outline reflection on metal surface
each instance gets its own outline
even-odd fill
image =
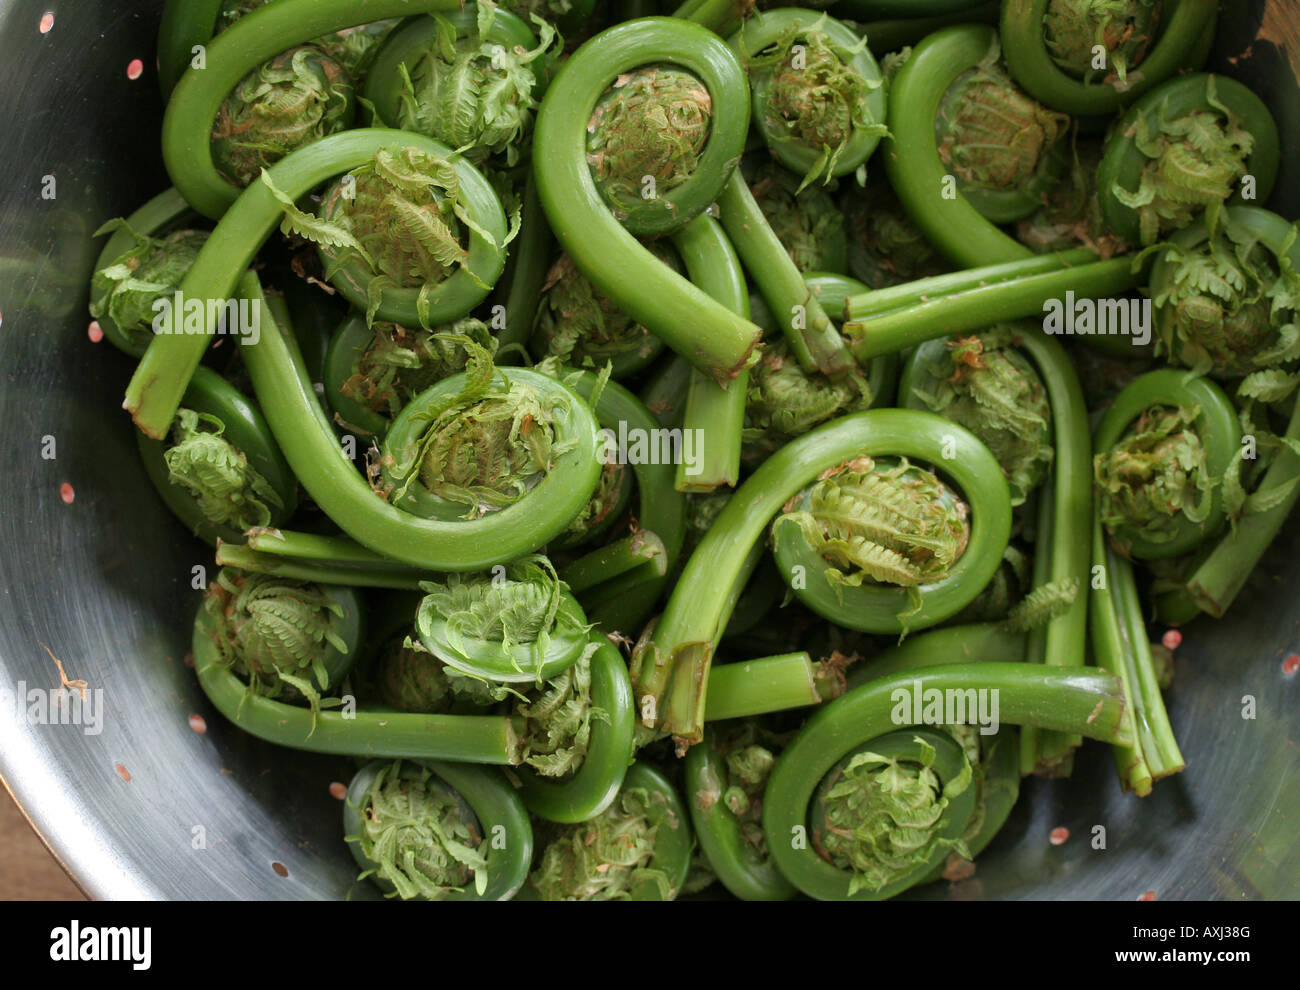
[[[0,351],[0,415],[5,472],[0,539],[0,684],[58,684],[42,643],[104,695],[103,732],[90,736],[75,725],[34,725],[0,719],[0,772],[67,869],[96,897],[312,898],[371,897],[343,843],[337,783],[353,775],[349,761],[275,749],[236,730],[211,709],[184,662],[197,594],[189,589],[190,568],[212,557],[166,513],[139,465],[129,419],[118,411],[131,363],[88,330],[85,291],[97,244],[89,235],[103,220],[128,212],[166,184],[157,150],[161,108],[151,57],[161,0],[131,4],[82,0],[45,35],[36,30],[51,0],[15,0],[0,5],[0,112],[7,134],[0,146]],[[1028,781],[1011,820],[968,879],[932,886],[911,896],[945,898],[1231,898],[1300,896],[1300,780],[1296,709],[1300,678],[1283,673],[1283,658],[1300,650],[1293,583],[1300,574],[1300,541],[1294,527],[1241,597],[1231,622],[1197,621],[1184,632],[1169,711],[1189,768],[1142,800],[1120,793],[1109,750],[1086,746],[1069,781]],[[1280,117],[1288,155],[1274,207],[1292,218],[1300,211],[1300,94],[1270,28],[1232,71],[1271,99]],[[1259,34],[1263,3],[1234,4],[1219,45],[1224,56],[1242,53]],[[131,82],[123,68],[134,56],[144,60],[143,76]],[[57,438],[57,458],[38,454],[43,435]],[[1256,718],[1241,718],[1242,696],[1257,698]],[[56,176],[56,197],[42,199],[43,176]],[[1060,846],[1049,840],[1058,827],[1070,835]]]

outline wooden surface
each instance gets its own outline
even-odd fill
[[[84,896],[51,855],[6,791],[0,786],[0,901],[27,900],[85,900]]]

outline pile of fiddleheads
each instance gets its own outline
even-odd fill
[[[364,758],[344,801],[344,837],[366,882],[398,899],[668,900],[715,882],[740,899],[885,899],[924,883],[963,878],[1009,816],[1024,775],[1066,776],[1085,737],[1112,746],[1122,785],[1140,795],[1185,766],[1170,717],[1166,655],[1149,642],[1143,573],[1154,574],[1149,603],[1166,622],[1225,613],[1300,496],[1300,250],[1295,223],[1260,208],[1278,176],[1277,128],[1260,98],[1230,78],[1204,73],[1215,5],[1204,0],[845,1],[833,10],[692,0],[665,18],[634,2],[597,15],[589,1],[170,0],[159,37],[164,161],[175,186],[103,228],[89,309],[112,344],[138,362],[125,394],[147,473],[183,525],[215,548],[219,569],[197,610],[192,643],[197,679],[215,708],[244,731],[290,748]]]

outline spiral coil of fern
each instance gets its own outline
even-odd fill
[[[210,544],[243,542],[248,528],[281,526],[292,514],[297,502],[297,484],[262,415],[240,392],[210,369],[200,366],[191,381],[168,444],[136,434],[144,468],[166,505],[193,532]]]
[[[420,328],[410,329],[380,320],[368,327],[363,315],[353,312],[344,319],[330,339],[324,370],[325,397],[339,424],[382,439],[397,414],[411,399],[447,376],[464,370],[470,357],[469,347],[456,338],[464,337],[492,354],[496,344],[487,325],[474,317],[465,317],[431,331]]]
[[[563,531],[589,501],[600,476],[596,419],[588,406],[562,383],[534,371],[514,368],[496,370],[481,361],[470,364],[470,370],[443,380],[413,399],[395,419],[384,440],[380,462],[381,490],[393,505],[424,518],[436,520],[467,520],[476,527],[504,513],[520,519],[527,509],[528,531],[509,541],[521,546],[521,535],[536,548]]]
[[[414,147],[441,159],[450,153],[446,148],[420,136],[382,129],[356,129],[331,136],[294,152],[266,171],[271,183],[257,182],[246,188],[210,236],[180,286],[184,298],[211,303],[232,300],[238,280],[285,213],[276,191],[291,201],[340,173],[371,161],[377,153],[393,147]],[[129,384],[123,405],[146,435],[159,439],[169,427],[189,379],[216,329],[205,320],[202,333],[155,335]],[[480,230],[496,228],[496,235],[470,230],[470,246],[462,268],[438,285],[437,295],[447,304],[445,312],[426,304],[426,318],[456,319],[485,297],[489,288],[480,288],[484,276],[494,279],[503,266],[504,217],[493,190],[469,163],[457,158],[451,165],[466,187],[482,193],[468,204],[479,212],[473,223]],[[408,324],[418,323],[419,290],[405,290],[412,305]],[[296,0],[287,0],[282,6],[296,6]]]
[[[482,715],[443,715],[409,714],[386,707],[362,705],[353,710],[336,710],[335,699],[320,702],[316,710],[250,692],[249,686],[234,672],[218,644],[220,633],[219,617],[206,607],[196,614],[192,644],[199,684],[210,701],[231,723],[257,737],[295,749],[331,754],[444,759],[467,763],[516,764],[522,759],[518,729],[510,717]],[[352,632],[342,638],[347,642],[359,643],[360,621],[355,594],[344,588],[343,601],[352,601],[351,610],[342,609]]]
[[[459,150],[478,164],[492,156],[500,156],[508,167],[516,164],[527,150],[534,112],[548,72],[555,30],[543,21],[541,42],[517,15],[491,4],[468,4],[460,9],[411,19],[389,36],[371,68],[365,92],[380,120],[404,130],[421,133]]]
[[[582,764],[566,778],[547,777],[523,767],[516,771],[521,779],[520,795],[529,812],[553,822],[572,823],[588,820],[604,812],[615,800],[632,762],[635,718],[630,680],[622,656],[601,632],[593,632],[590,637],[596,648],[591,657],[591,705],[603,715],[592,719],[589,742]]]
[[[582,272],[629,317],[647,328],[702,371],[724,383],[749,366],[760,330],[675,274],[651,264],[646,251],[633,236],[667,232],[694,218],[716,199],[739,159],[748,123],[747,90],[743,71],[728,47],[704,28],[667,18],[645,18],[616,25],[575,51],[551,83],[537,116],[534,142],[554,151],[533,161],[540,199],[557,240]],[[625,73],[660,64],[678,67],[697,79],[711,107],[707,142],[691,175],[673,189],[661,189],[656,178],[653,193],[620,221],[598,187],[588,160],[588,124],[607,90]],[[646,155],[663,154],[662,145],[643,148]],[[623,140],[616,128],[606,138]]]
[[[554,679],[587,653],[589,624],[583,611],[544,556],[517,560],[496,573],[447,575],[443,581],[423,584],[425,595],[416,614],[415,628],[425,649],[442,662],[466,674],[497,683],[540,683]]]
[[[247,74],[278,54],[327,34],[367,22],[434,11],[459,10],[459,0],[375,0],[366,4],[363,14],[353,0],[277,0],[247,14],[207,44],[205,68],[185,71],[172,91],[163,122],[163,156],[168,172],[180,193],[198,213],[217,220],[235,201],[240,191],[220,177],[213,160],[209,134],[222,102]],[[187,46],[183,60],[188,63],[190,56]]]
[[[803,177],[799,190],[817,180],[827,183],[836,177],[853,173],[863,166],[885,134],[885,99],[882,76],[865,40],[841,22],[819,12],[794,7],[763,11],[750,19],[729,40],[752,77],[753,120],[776,161]]]
[[[819,899],[877,900],[890,897],[931,876],[950,849],[958,849],[977,805],[969,761],[951,736],[928,727],[906,728],[909,718],[895,718],[901,698],[914,692],[998,690],[1000,722],[1078,733],[1112,743],[1129,741],[1123,722],[1124,702],[1117,679],[1101,672],[1047,670],[1018,663],[985,662],[926,667],[871,679],[818,711],[778,758],[765,794],[763,820],[768,847],[779,871],[803,893]],[[831,855],[819,855],[817,836],[832,828],[857,832],[838,858],[857,869],[841,868]],[[930,823],[916,828],[909,849],[894,846],[888,823],[907,815],[910,808]],[[876,768],[881,778],[830,780],[831,773]]]
[[[112,345],[138,359],[149,344],[156,300],[167,298],[178,288],[207,236],[206,231],[184,229],[182,223],[194,215],[175,188],[168,188],[145,203],[125,219],[112,220],[98,228],[93,236],[112,234],[101,249],[91,281],[89,310]]]
[[[1290,376],[1281,374],[1300,354],[1293,325],[1300,275],[1295,267],[1300,258],[1295,225],[1272,212],[1249,206],[1228,206],[1212,227],[1206,217],[1173,235],[1158,254],[1151,273],[1151,294],[1156,310],[1160,353],[1202,375],[1207,373],[1221,379],[1249,378],[1241,395],[1275,401],[1285,397]],[[1251,395],[1259,385],[1260,396]]]
[[[903,456],[943,465],[976,501],[971,545],[979,550],[965,555],[959,565],[960,580],[949,580],[942,595],[931,596],[935,614],[951,606],[953,600],[970,601],[994,573],[1010,531],[1010,508],[1006,485],[992,456],[971,434],[931,414],[902,410],[873,410],[845,416],[819,427],[781,448],[753,473],[730,500],[687,563],[642,656],[633,662],[633,677],[642,723],[647,729],[675,736],[683,749],[699,741],[707,692],[708,673],[723,621],[730,611],[737,579],[757,562],[753,555],[763,531],[785,503],[824,472],[859,456]],[[945,448],[955,456],[944,459]]]
[[[439,383],[406,407],[384,441],[390,457],[381,465],[391,481],[399,452],[406,463],[399,481],[408,482],[405,499],[432,515],[418,516],[380,498],[343,452],[307,378],[294,340],[268,314],[263,322],[270,328],[255,345],[243,341],[243,356],[269,425],[296,476],[321,509],[348,535],[368,549],[396,561],[438,571],[472,571],[511,561],[534,551],[558,534],[587,502],[599,475],[596,422],[580,398],[552,379],[523,369],[500,369],[496,375],[504,384],[486,384],[490,393],[507,396],[527,390],[563,418],[558,420],[556,461],[540,480],[513,479],[506,494],[511,503],[466,521],[466,497],[478,504],[485,493],[477,484],[472,491],[450,483],[458,502],[435,495],[417,476],[422,467],[440,489],[445,482],[428,474],[429,458],[420,456],[423,433],[436,440],[440,432],[429,427],[430,407],[445,399],[439,420],[444,430],[459,420],[458,409],[467,376],[462,373]],[[246,277],[240,289],[253,299],[261,295],[255,276]],[[475,464],[461,460],[457,477],[474,483]],[[475,427],[487,443],[496,431]],[[499,443],[488,443],[492,450],[505,456]],[[521,493],[513,480],[524,482]]]
[[[1149,0],[1126,0],[1120,4],[1054,0],[1011,0],[1003,5],[1000,29],[1008,69],[1023,88],[1048,106],[1073,114],[1110,114],[1180,71],[1199,69],[1208,56],[1213,39],[1217,4],[1212,0],[1166,0],[1155,5]],[[1104,48],[1104,68],[1094,69],[1097,46]]]
[[[276,55],[247,75],[223,100],[212,127],[212,159],[220,177],[240,189],[255,181],[261,171],[298,148],[349,127],[356,110],[352,82],[341,65],[315,45],[301,45]]]
[[[843,627],[878,633],[905,633],[938,623],[966,606],[992,578],[1010,534],[1010,501],[1000,467],[979,441],[951,423],[946,433],[922,413],[908,453],[896,464],[863,455],[822,472],[817,483],[789,500],[772,528],[773,552],[778,568],[798,599],[815,612]],[[954,479],[973,504],[969,509],[936,475],[907,463],[909,455],[934,464]],[[960,443],[963,456],[943,458],[943,452]]]
[[[997,224],[1025,217],[1039,206],[1046,192],[1059,181],[1063,170],[1062,144],[1069,118],[1045,107],[1024,93],[1002,68],[1001,49],[995,36],[983,58],[957,75],[940,98],[935,127],[939,158],[955,181],[955,192],[987,219]]]
[[[280,580],[261,574],[246,574],[222,569],[204,601],[203,612],[208,616],[217,662],[246,684],[248,695],[274,699],[308,699],[314,714],[321,704],[320,692],[339,686],[355,661],[362,630],[362,612],[357,594],[353,589]]]
[[[991,662],[998,663],[1026,652],[1027,636],[1010,617],[1002,622],[946,626],[917,635],[874,656],[849,670],[846,687],[853,690],[882,677],[938,666]],[[975,859],[1007,821],[1019,793],[1020,773],[1017,758],[1017,729],[1013,726],[999,725],[997,731],[987,735],[972,725],[945,724],[944,729],[959,743],[972,766],[976,797],[972,818],[961,838],[967,859]],[[927,883],[947,874],[943,863],[918,882]],[[1027,725],[1021,732],[1037,728]]]
[[[497,194],[483,175],[443,146],[416,147],[409,142],[404,147],[376,150],[373,159],[353,169],[326,193],[319,218],[303,213],[264,176],[285,211],[284,232],[298,233],[317,243],[327,276],[350,303],[366,312],[368,320],[377,317],[411,326],[427,327],[464,316],[488,295],[504,268],[506,246],[512,238]],[[468,246],[461,244],[468,230]]]
[[[674,786],[660,772],[644,762],[633,763],[614,802],[601,814],[585,822],[561,827],[546,845],[518,900],[614,900],[663,901],[676,899],[689,871],[693,841],[688,814]]]
[[[1191,224],[1202,211],[1215,224],[1225,202],[1238,203],[1247,195],[1266,201],[1276,180],[1279,157],[1277,123],[1261,99],[1235,79],[1211,74],[1192,74],[1169,81],[1145,94],[1121,117],[1108,140],[1096,180],[1102,215],[1110,228],[1131,244],[1151,245],[1162,235]]]
[[[1095,470],[1099,518],[1114,544],[1125,557],[1143,559],[1178,556],[1213,537],[1226,524],[1222,482],[1241,446],[1241,429],[1231,400],[1208,378],[1188,378],[1184,372],[1168,369],[1145,373],[1125,388],[1113,402],[1097,425]]]
[[[950,182],[950,170],[941,157],[934,125],[945,97],[954,80],[986,59],[997,42],[996,31],[987,26],[970,24],[941,29],[919,43],[891,83],[885,165],[897,196],[929,241],[951,261],[968,268],[1028,258],[1032,252],[998,229],[959,190],[952,199],[943,199],[943,191]]]
[[[614,798],[632,758],[634,715],[626,664],[603,634],[591,632],[576,662],[539,686],[484,680],[446,664],[418,641],[421,595],[401,594],[377,599],[371,608],[371,646],[354,679],[361,701],[386,706],[402,712],[436,715],[481,716],[507,702],[518,733],[518,753],[510,780],[530,813],[558,823],[584,820],[602,812]]]
[[[533,849],[533,836],[528,816],[519,798],[500,775],[485,768],[424,759],[402,762],[371,761],[353,777],[343,806],[344,837],[362,873],[358,879],[370,878],[387,896],[423,900],[504,900],[512,898],[526,879]]]

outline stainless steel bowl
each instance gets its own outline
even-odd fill
[[[328,786],[351,776],[349,762],[278,749],[247,737],[211,710],[184,661],[196,601],[191,568],[211,565],[211,553],[166,513],[139,465],[131,424],[119,407],[131,364],[107,343],[93,343],[87,335],[86,287],[98,246],[91,234],[104,219],[125,214],[167,184],[157,149],[161,106],[154,68],[154,45],[161,0],[0,0],[0,342],[3,497],[0,509],[0,701],[26,688],[58,687],[57,656],[71,679],[84,679],[103,707],[99,724],[37,724],[11,702],[0,713],[0,773],[47,843],[84,890],[95,898],[369,898],[341,838],[341,808]],[[914,897],[1059,898],[1291,898],[1300,896],[1300,773],[1297,708],[1300,679],[1283,673],[1283,658],[1300,649],[1300,540],[1294,525],[1255,575],[1228,622],[1198,621],[1187,628],[1168,705],[1189,769],[1142,800],[1120,793],[1108,748],[1088,745],[1070,781],[1028,781],[1014,815],[967,883],[927,887]],[[1235,2],[1224,5],[1215,65],[1249,83],[1270,102],[1284,133],[1284,167],[1272,207],[1290,218],[1300,216],[1300,26],[1294,3]],[[1052,847],[1047,836],[1058,825],[1070,829],[1069,841]],[[1254,698],[1255,718],[1242,718],[1245,697]],[[1093,848],[1096,827],[1104,827],[1105,849]]]

